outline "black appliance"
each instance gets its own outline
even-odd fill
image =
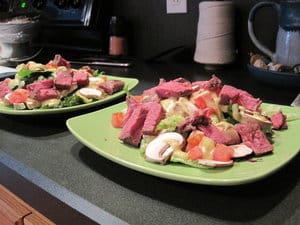
[[[42,25],[41,34],[36,42],[36,45],[61,49],[65,49],[96,52],[102,54],[107,54],[109,23],[109,19],[111,12],[111,1],[99,0],[0,0],[0,14],[23,15],[40,14]]]

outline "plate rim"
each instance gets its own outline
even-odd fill
[[[292,88],[296,89],[300,87],[300,74],[291,73],[274,71],[256,67],[250,64],[247,64],[247,67],[250,74],[259,81],[265,84],[272,85],[272,86],[281,87]]]
[[[262,68],[256,67],[248,63],[247,65],[249,69],[261,71],[259,72],[263,72],[267,74],[275,74],[283,76],[294,77],[296,77],[300,79],[300,74],[292,73],[285,72],[281,72],[277,71],[269,70]]]

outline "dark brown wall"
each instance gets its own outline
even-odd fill
[[[134,0],[114,0],[114,8],[113,12],[115,15],[122,16],[126,19],[130,26],[129,42],[130,46],[130,54],[139,58],[148,59],[166,50],[184,45],[187,54],[182,58],[192,60],[196,37],[198,17],[198,11],[200,0],[188,0],[188,14],[166,14],[166,0],[146,0],[142,1]],[[247,55],[251,51],[257,52],[257,50],[253,45],[248,35],[247,26],[247,20],[250,9],[259,1],[251,0],[234,0],[236,11],[236,33],[237,39],[236,43],[239,54],[238,61],[248,61]],[[272,48],[275,39],[276,27],[276,14],[269,8],[258,13],[258,18],[255,23],[257,34],[262,41],[268,46]]]

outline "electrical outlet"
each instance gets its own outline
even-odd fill
[[[166,0],[167,15],[168,14],[172,14],[183,13],[187,13],[187,0]]]

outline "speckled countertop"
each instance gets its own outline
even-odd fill
[[[146,224],[152,225],[163,224],[181,225],[186,224],[218,224],[297,224],[300,220],[300,172],[299,155],[285,167],[276,173],[258,182],[239,186],[209,186],[177,182],[143,174],[114,163],[98,155],[80,143],[68,130],[65,124],[66,119],[84,112],[53,116],[13,116],[0,114],[0,150],[20,163],[42,175],[101,210],[118,219],[120,223],[137,225]],[[165,63],[147,64],[143,62],[136,62],[129,68],[122,68],[102,67],[101,69],[111,74],[118,76],[136,77],[141,81],[132,93],[137,94],[146,88],[156,85],[160,77],[171,79],[181,76],[191,80],[208,80],[212,72],[203,70],[200,66],[193,63],[187,64]],[[300,90],[278,87],[274,87],[258,82],[244,69],[229,69],[215,72],[224,82],[246,90],[260,97],[265,102],[289,105]],[[89,110],[89,111],[101,109],[110,104]],[[124,100],[123,98],[109,104]]]

